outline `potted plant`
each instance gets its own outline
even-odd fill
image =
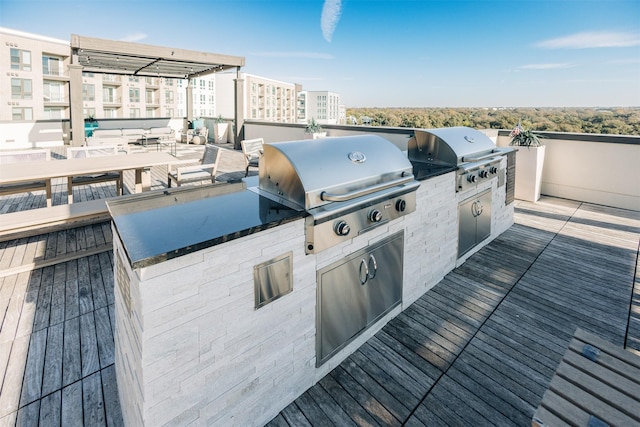
[[[228,123],[227,124],[221,114],[215,120],[214,132],[215,142],[220,143],[226,142],[227,139]]]
[[[326,136],[326,132],[322,128],[320,124],[316,122],[313,117],[306,126],[305,130],[305,139],[316,139],[321,138]],[[309,135],[308,138],[306,135]]]
[[[94,115],[90,114],[84,119],[84,125],[85,137],[91,137],[93,134],[93,130],[97,128],[98,128],[99,124]]]
[[[515,198],[522,200],[535,202],[540,198],[542,174],[545,154],[545,147],[540,140],[542,137],[530,130],[525,130],[519,121],[517,125],[510,133],[511,140],[509,145],[519,147],[516,154]]]

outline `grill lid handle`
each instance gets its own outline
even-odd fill
[[[320,193],[320,199],[324,201],[330,201],[339,202],[346,201],[363,196],[392,187],[408,183],[414,180],[414,174],[409,174],[401,178],[391,181],[351,192],[342,194],[332,194],[325,191]]]
[[[502,154],[501,153],[493,152],[488,154],[476,157],[466,157],[468,156],[463,157],[462,161],[465,162],[477,162],[488,158],[495,157],[496,157]]]

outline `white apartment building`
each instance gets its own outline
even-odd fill
[[[274,122],[289,123],[296,123],[296,97],[300,87],[299,85],[279,81],[246,73],[216,73],[217,103],[219,113],[224,117],[233,117],[234,112],[235,86],[235,80],[239,78],[242,82],[243,100],[243,110],[245,118]]]
[[[321,124],[336,124],[345,123],[339,119],[345,114],[341,114],[340,95],[336,93],[328,91],[302,91],[298,93],[297,108],[297,119],[299,123],[307,123],[312,119]]]
[[[2,48],[0,56],[0,120],[26,121],[69,118],[69,79],[68,66],[71,62],[69,42],[48,37],[0,28],[0,41]]]

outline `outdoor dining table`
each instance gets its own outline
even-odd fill
[[[152,153],[145,153],[84,158],[43,161],[37,161],[25,163],[18,163],[2,165],[0,169],[0,186],[37,181],[47,181],[47,187],[51,189],[51,180],[57,178],[65,178],[69,180],[75,176],[98,174],[117,171],[135,170],[135,183],[134,192],[139,193],[143,191],[143,176],[144,170],[153,166],[166,165],[179,161],[173,156],[164,152],[154,152]],[[51,193],[47,190],[47,206],[51,206]],[[68,186],[68,192],[72,191],[71,186]]]

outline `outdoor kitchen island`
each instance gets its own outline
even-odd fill
[[[444,168],[413,182],[405,171],[412,165],[401,165],[403,179],[397,193],[363,197],[373,224],[337,243],[316,251],[309,243],[309,224],[324,220],[314,209],[299,210],[286,201],[278,202],[258,188],[255,176],[238,183],[168,191],[146,199],[110,203],[114,240],[116,328],[116,372],[123,417],[126,425],[263,425],[307,389],[316,383],[393,318],[438,282],[461,261],[458,256],[458,201],[488,190],[493,196],[491,211],[492,233],[477,249],[507,229],[513,221],[513,204],[505,205],[505,189],[494,178],[483,183],[476,189],[457,194],[455,168]],[[338,344],[319,330],[333,327],[320,322],[324,308],[323,274],[329,276],[353,258],[357,283],[353,292],[399,280],[400,294],[379,295],[389,303],[374,310],[373,318],[366,319],[366,327]],[[399,264],[400,272],[392,277],[385,272],[385,265]],[[318,348],[329,342],[331,349],[320,361]],[[376,154],[357,149],[349,152],[364,154],[374,163]],[[271,156],[269,145],[265,145],[265,156]],[[261,166],[260,177],[264,178],[266,169]],[[380,218],[371,211],[382,210]],[[390,153],[380,153],[388,161]]]

